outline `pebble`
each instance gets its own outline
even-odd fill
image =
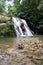
[[[42,49],[38,51],[41,52],[39,53],[43,54],[43,49]]]

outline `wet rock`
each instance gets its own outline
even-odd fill
[[[42,60],[43,60],[43,56],[35,56],[34,54],[33,59]]]
[[[3,58],[1,54],[0,57],[1,60]]]
[[[24,49],[24,45],[22,44],[18,44],[17,48],[20,49]]]
[[[34,48],[30,48],[31,51],[32,49],[33,53],[36,49]]]
[[[39,43],[38,46],[39,48],[43,46],[43,43]]]
[[[42,41],[39,42],[42,43]]]
[[[6,49],[7,48],[11,47],[9,45],[5,45]]]
[[[29,54],[25,57],[30,58],[34,57],[33,56],[32,54]]]
[[[8,54],[12,54],[14,52],[14,48],[8,48],[6,53]]]
[[[43,54],[43,49],[42,49],[38,51],[41,52],[39,53]]]

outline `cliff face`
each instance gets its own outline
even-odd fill
[[[11,18],[5,15],[0,15],[0,23],[2,23],[11,19]]]

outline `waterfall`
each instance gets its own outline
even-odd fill
[[[12,17],[12,20],[14,24],[14,28],[16,32],[17,37],[22,37],[25,36],[23,37],[28,36],[33,36],[25,20],[23,19],[18,18],[14,17]],[[14,3],[14,0],[6,0],[6,3],[5,10],[8,14],[8,7],[9,5],[12,6],[14,5],[13,1]],[[20,0],[20,4],[21,4],[23,0]]]
[[[14,17],[12,17],[13,25],[14,23],[14,28],[16,32],[17,37],[22,37],[29,36],[33,36],[33,35],[30,30],[25,20],[23,19],[18,18]]]

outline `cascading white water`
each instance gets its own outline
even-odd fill
[[[32,33],[29,28],[25,20],[22,19],[22,21],[24,24],[24,25],[26,32],[27,36],[33,36]]]
[[[18,18],[14,17],[12,17],[12,20],[14,24],[14,26],[16,33],[17,37],[21,37],[28,36],[33,36],[25,20],[23,19]],[[21,25],[21,24],[25,25],[23,26],[25,30],[25,31],[22,30]]]

